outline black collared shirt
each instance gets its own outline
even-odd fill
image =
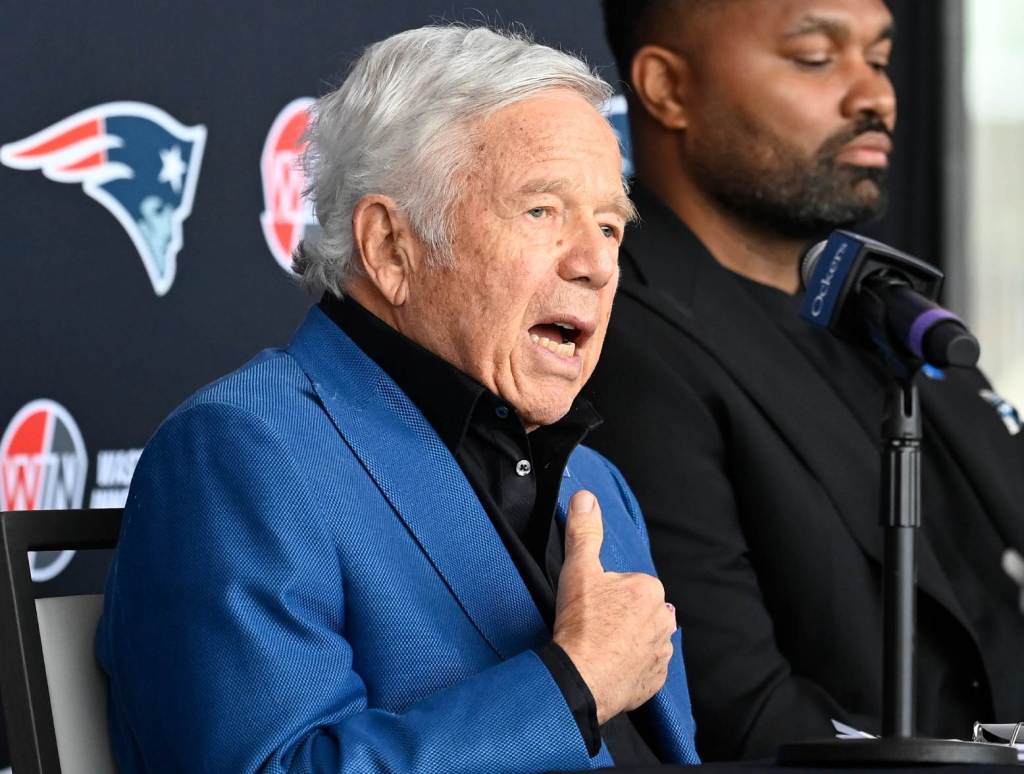
[[[564,536],[554,515],[563,472],[570,453],[601,420],[587,400],[578,397],[564,418],[551,425],[540,427],[528,434],[515,409],[458,369],[399,333],[351,300],[340,301],[328,294],[321,301],[320,308],[372,359],[395,381],[428,420],[455,458],[481,502],[522,577],[549,629],[553,626],[557,583],[564,557]],[[590,754],[595,755],[604,739],[617,766],[658,762],[628,715],[622,714],[598,728],[593,697],[569,657],[552,641],[536,651],[560,688],[577,721]]]

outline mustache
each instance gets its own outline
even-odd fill
[[[822,145],[818,153],[820,159],[830,159],[839,152],[842,148],[862,134],[873,132],[881,133],[892,139],[893,133],[880,117],[873,115],[868,115],[862,117],[849,126],[837,132],[826,140]]]

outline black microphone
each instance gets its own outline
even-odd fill
[[[937,367],[973,367],[981,354],[978,342],[959,317],[935,303],[945,276],[937,268],[873,239],[837,229],[827,239],[810,247],[802,258],[800,272],[806,291],[800,314],[807,322],[827,329],[838,337],[862,341],[864,333],[885,352],[891,354],[892,342],[915,359]]]

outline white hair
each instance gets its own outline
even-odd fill
[[[557,87],[574,91],[597,109],[612,93],[611,87],[578,58],[532,41],[525,33],[497,32],[487,27],[427,26],[400,33],[367,47],[340,87],[315,102],[302,161],[309,184],[304,194],[313,202],[322,232],[318,238],[305,240],[295,252],[293,265],[307,291],[319,295],[326,291],[341,296],[349,280],[362,272],[355,255],[351,218],[355,204],[366,194],[389,195],[408,216],[416,235],[428,245],[433,263],[451,267],[452,220],[459,173],[472,156],[471,125],[499,109]]]

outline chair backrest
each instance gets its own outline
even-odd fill
[[[107,716],[107,680],[95,659],[94,646],[96,627],[103,608],[103,596],[99,594],[82,595],[36,599],[36,609],[56,741],[62,774],[108,774],[116,771],[109,738]]]
[[[41,774],[83,772],[102,774],[115,771],[106,727],[106,684],[93,655],[93,640],[102,600],[100,595],[35,600],[28,558],[29,551],[108,549],[116,545],[122,515],[119,509],[0,512],[0,692],[3,702],[12,767],[19,774]]]

